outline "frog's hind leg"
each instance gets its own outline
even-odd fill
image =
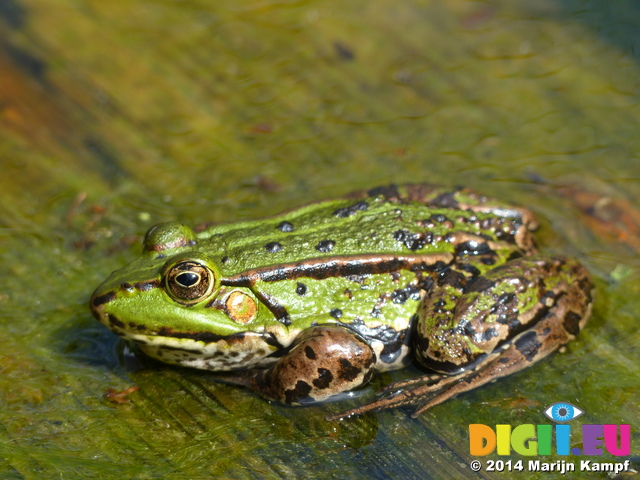
[[[328,418],[332,420],[359,414],[407,405],[423,404],[411,415],[416,417],[425,411],[461,393],[469,391],[494,380],[514,373],[545,357],[567,342],[566,331],[553,321],[544,321],[511,342],[488,355],[476,368],[464,371],[457,375],[431,374],[404,382],[399,382],[389,385],[382,393],[383,397],[376,401],[338,414]],[[386,393],[407,387],[411,388],[388,394]],[[420,383],[424,385],[413,386]]]
[[[551,354],[574,337],[564,326],[553,318],[549,318],[544,320],[506,345],[488,355],[486,359],[475,368],[452,378],[460,381],[443,391],[437,394],[419,407],[413,414],[414,417],[431,408],[461,393],[471,390],[502,377],[509,375],[525,368]],[[570,317],[571,312],[566,312]],[[437,384],[431,387],[441,386]]]
[[[456,308],[449,311],[438,299],[443,292],[437,291],[433,301],[426,304],[422,312],[425,320],[431,319],[422,334],[423,338],[442,338],[441,345],[426,342],[422,352],[433,362],[432,368],[436,368],[435,358],[446,358],[439,370],[455,374],[436,376],[432,374],[410,381],[391,385],[385,392],[400,388],[410,387],[385,396],[370,404],[331,417],[336,418],[403,405],[421,405],[414,416],[455,396],[525,368],[547,356],[575,337],[584,325],[591,311],[591,284],[586,270],[576,261],[560,257],[536,257],[511,261],[503,268],[489,272],[458,291],[465,292],[459,299]],[[460,368],[454,369],[452,363],[458,356],[461,360],[471,339],[479,338],[478,348],[488,341],[498,340],[494,330],[499,325],[521,332],[494,348],[486,348],[484,354],[470,357],[459,364]],[[530,298],[536,302],[520,312],[514,294],[526,294],[527,290],[535,294]],[[480,320],[474,329],[468,320],[470,311]],[[441,288],[452,293],[450,285],[443,284]],[[516,278],[515,272],[524,273],[526,278]],[[446,336],[447,332],[453,332],[451,336]]]
[[[513,260],[473,280],[463,288],[450,323],[439,323],[438,313],[446,319],[450,312],[428,305],[425,313],[436,317],[422,334],[432,338],[440,336],[447,339],[438,344],[427,345],[422,351],[424,364],[443,371],[452,370],[457,359],[468,358],[457,365],[465,370],[456,377],[461,380],[432,397],[417,410],[416,415],[452,397],[523,369],[544,358],[573,339],[583,327],[590,315],[592,302],[592,286],[587,270],[574,259],[559,257],[532,257]],[[469,345],[483,354],[470,354]],[[446,337],[447,327],[453,327],[452,333]],[[438,383],[425,387],[429,389],[437,388]],[[436,366],[443,360],[441,369]]]

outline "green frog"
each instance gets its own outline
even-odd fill
[[[416,415],[452,397],[534,364],[576,337],[589,317],[592,303],[592,284],[587,270],[573,258],[538,255],[531,231],[538,225],[531,211],[494,200],[462,188],[450,189],[424,184],[398,186],[390,185],[304,206],[269,218],[222,225],[208,225],[195,230],[178,223],[162,223],[151,228],[144,238],[142,256],[114,273],[94,292],[89,305],[94,316],[118,335],[137,344],[141,351],[160,362],[227,373],[222,380],[246,386],[270,400],[296,405],[327,400],[366,384],[375,373],[399,369],[412,362],[431,373],[391,385],[386,394],[372,403],[342,413],[333,418],[407,404],[418,405]]]

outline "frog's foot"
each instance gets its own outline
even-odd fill
[[[414,405],[442,390],[449,385],[459,381],[473,372],[466,371],[456,376],[444,376],[439,374],[422,376],[412,380],[396,382],[390,385],[381,392],[380,391],[381,398],[370,403],[336,414],[326,417],[329,421],[362,414],[372,411],[376,411],[408,405]],[[423,382],[423,385],[417,386],[404,390],[401,389],[409,385],[415,385]],[[444,394],[449,390],[445,390],[440,395],[436,395],[434,399]],[[424,410],[421,408],[419,412],[411,416],[416,416]],[[442,399],[440,403],[450,397],[448,396]]]

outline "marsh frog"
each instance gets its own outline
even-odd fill
[[[413,380],[392,385],[389,394],[370,404],[343,413],[351,414],[405,404],[419,404],[417,414],[452,397],[534,364],[574,338],[584,325],[591,311],[592,285],[587,270],[571,257],[538,255],[531,232],[537,223],[531,211],[492,200],[466,189],[448,189],[424,184],[382,187],[304,206],[270,218],[194,229],[178,223],[165,223],[152,227],[144,238],[142,256],[113,274],[94,292],[89,305],[95,317],[118,335],[137,344],[144,353],[165,363],[216,371],[233,371],[226,380],[249,387],[268,399],[294,405],[325,400],[367,383],[374,373],[402,368],[412,361],[430,373]]]

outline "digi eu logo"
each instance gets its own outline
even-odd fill
[[[576,419],[584,413],[581,409],[567,402],[558,402],[548,407],[544,413],[548,418],[557,423],[540,425],[526,424],[518,425],[513,428],[508,424],[496,425],[495,429],[483,424],[469,424],[470,444],[470,454],[474,456],[485,456],[495,451],[499,455],[509,455],[514,451],[522,456],[545,455],[550,455],[554,453],[565,456],[572,455],[602,455],[605,451],[614,456],[626,456],[630,454],[630,425],[626,424],[617,425],[613,424],[584,424],[580,426],[582,433],[582,448],[576,447],[571,448],[571,426],[567,423]]]
[[[557,422],[567,422],[575,419],[584,413],[581,409],[569,403],[563,402],[559,402],[552,405],[545,410],[544,413],[550,420]]]

